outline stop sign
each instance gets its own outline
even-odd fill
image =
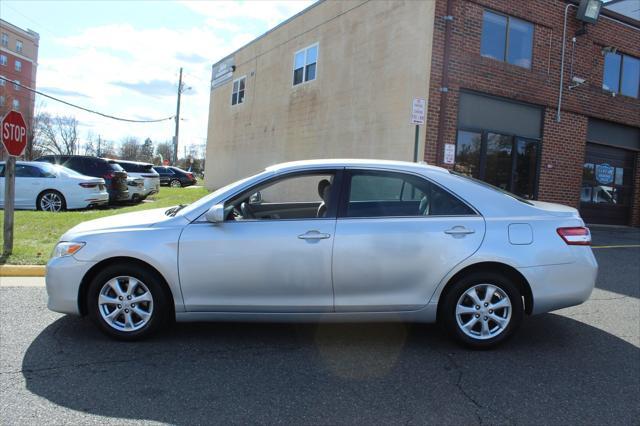
[[[23,153],[27,143],[27,128],[25,122],[21,113],[16,111],[11,111],[6,114],[1,123],[0,128],[0,134],[2,142],[10,156],[19,156]]]

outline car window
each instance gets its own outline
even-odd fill
[[[44,177],[44,175],[39,168],[33,166],[21,164],[16,164],[15,173],[16,177],[25,178],[35,178]]]
[[[59,164],[63,165],[63,166],[74,170],[80,173],[85,173],[85,166],[82,160],[82,158],[76,157],[72,157],[68,158],[61,158]]]
[[[60,166],[55,166],[48,163],[42,163],[37,166],[38,170],[39,169],[41,176],[42,177],[52,178],[57,176],[57,171]]]
[[[108,162],[108,163],[112,170],[117,171],[124,171],[124,169],[118,163],[111,161]]]
[[[225,204],[227,220],[243,220],[306,219],[325,218],[333,215],[332,202],[335,192],[332,192],[335,174],[330,172],[295,174],[282,177],[274,181],[255,186],[236,197]]]
[[[439,186],[419,177],[402,173],[369,171],[352,171],[347,182],[348,194],[341,216],[348,217],[391,217],[473,215],[474,211],[458,198]]]
[[[4,164],[0,164],[0,177],[4,177],[4,166],[5,168]],[[4,190],[2,189],[0,189],[0,190]]]

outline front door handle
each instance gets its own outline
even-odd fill
[[[324,233],[320,233],[319,231],[313,230],[297,236],[299,239],[310,240],[326,239],[330,238],[330,234]]]
[[[466,228],[466,227],[458,225],[444,231],[445,234],[451,235],[455,237],[462,237],[466,235],[475,233],[475,230]]]

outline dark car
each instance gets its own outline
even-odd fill
[[[154,170],[158,173],[160,177],[160,181],[161,185],[168,185],[172,187],[183,187],[193,185],[197,183],[197,180],[194,175],[190,172],[185,171],[177,167],[169,166],[154,166]]]
[[[47,155],[34,160],[54,164],[58,164],[73,170],[79,173],[87,176],[100,177],[104,179],[109,195],[109,203],[128,200],[129,194],[127,180],[127,172],[119,165],[115,161],[91,156],[69,155]]]

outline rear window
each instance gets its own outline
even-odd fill
[[[143,164],[129,163],[121,162],[123,163],[118,163],[125,171],[135,173],[147,173],[152,171],[152,167],[154,167],[150,164]]]
[[[450,171],[451,174],[467,179],[475,183],[503,194],[511,197],[521,202],[530,205],[534,205],[530,201],[510,192],[481,180],[472,177],[462,173],[454,171]]]
[[[116,171],[124,171],[124,170],[118,163],[111,161],[109,161],[109,163],[112,169]]]

